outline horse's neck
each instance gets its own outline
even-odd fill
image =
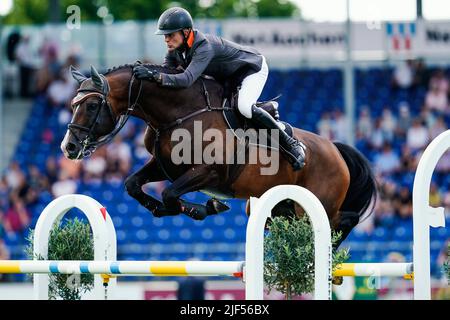
[[[207,106],[207,100],[203,90],[203,87],[199,79],[194,85],[186,89],[173,89],[163,88],[153,83],[147,82],[142,91],[141,105],[143,110],[147,116],[155,124],[159,126],[166,125],[191,113],[204,108]],[[222,90],[218,88],[218,84],[209,85],[205,83],[208,91],[211,104],[216,107],[220,107]]]

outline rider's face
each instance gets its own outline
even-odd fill
[[[169,51],[172,51],[178,48],[183,42],[183,38],[181,32],[178,31],[173,33],[165,35],[165,40],[167,47]]]

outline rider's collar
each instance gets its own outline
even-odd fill
[[[195,36],[194,35],[194,31],[191,29],[186,41],[188,48],[192,48],[192,44],[193,46]]]

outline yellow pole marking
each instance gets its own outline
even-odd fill
[[[0,264],[0,273],[21,273],[20,267],[20,263],[15,261],[2,261]]]
[[[355,263],[344,263],[339,265],[338,265],[336,270],[334,271],[333,276],[355,276]]]
[[[162,276],[183,276],[187,275],[186,267],[186,263],[184,262],[179,262],[173,261],[175,262],[152,262],[150,269],[150,272],[155,275]]]

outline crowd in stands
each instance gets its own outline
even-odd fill
[[[443,69],[437,69],[431,73],[426,70],[422,61],[406,61],[393,70],[392,79],[392,89],[397,90],[410,90],[419,86],[424,86],[427,90],[423,104],[418,115],[412,112],[407,102],[400,103],[398,107],[387,104],[378,117],[374,117],[369,106],[361,106],[356,123],[356,131],[357,148],[365,154],[373,164],[380,190],[379,198],[376,205],[375,213],[369,223],[363,225],[370,230],[395,216],[405,219],[412,217],[412,180],[419,160],[425,147],[436,137],[449,128],[450,110],[448,99],[450,95],[449,80]],[[340,110],[323,113],[317,126],[317,130],[319,134],[333,140],[343,141],[347,134],[348,127],[346,119]],[[450,180],[440,181],[445,185],[439,185],[434,181],[431,188],[430,201],[432,205],[450,208]],[[447,152],[438,163],[435,174],[444,179],[450,172],[450,152]]]
[[[450,108],[449,103],[449,77],[443,70],[439,69],[430,72],[421,61],[406,61],[392,71],[391,90],[414,90],[418,87],[424,87],[427,91],[420,113],[413,112],[407,102],[392,106],[387,102],[380,115],[373,115],[370,105],[359,106],[355,132],[356,136],[357,148],[366,155],[373,165],[380,190],[376,205],[375,212],[363,226],[369,232],[378,226],[395,223],[395,219],[411,219],[412,211],[412,183],[417,164],[424,149],[431,140],[449,127]],[[31,215],[29,209],[37,200],[42,193],[47,193],[54,197],[69,193],[75,193],[79,184],[98,184],[104,182],[122,182],[130,174],[136,158],[143,163],[149,160],[149,156],[143,144],[145,128],[142,123],[131,121],[117,137],[107,146],[100,148],[89,158],[77,162],[66,159],[61,153],[49,156],[44,170],[32,165],[26,168],[21,167],[15,161],[11,162],[0,178],[0,259],[8,259],[8,251],[2,240],[5,233],[17,233],[24,236],[31,225]],[[31,95],[47,100],[48,108],[58,109],[58,122],[63,129],[71,119],[70,99],[74,96],[77,86],[67,70],[69,65],[79,66],[80,57],[73,53],[63,61],[58,47],[49,40],[45,40],[39,52],[41,65],[30,67],[31,55],[28,40],[25,36],[17,46],[15,62],[21,65],[20,77],[36,79],[31,83],[22,78],[21,84],[23,88],[20,93],[25,97]],[[348,124],[342,109],[322,113],[316,129],[317,133],[332,140],[345,141],[347,134]],[[445,177],[450,175],[450,153],[448,152],[440,161],[436,170],[439,177],[439,183],[433,182],[430,199],[432,205],[450,208],[450,180]],[[56,138],[54,132],[47,129],[38,143],[54,143]],[[153,187],[161,190],[164,184],[158,184]],[[283,115],[283,104],[279,110]],[[302,127],[301,121],[296,126]]]

